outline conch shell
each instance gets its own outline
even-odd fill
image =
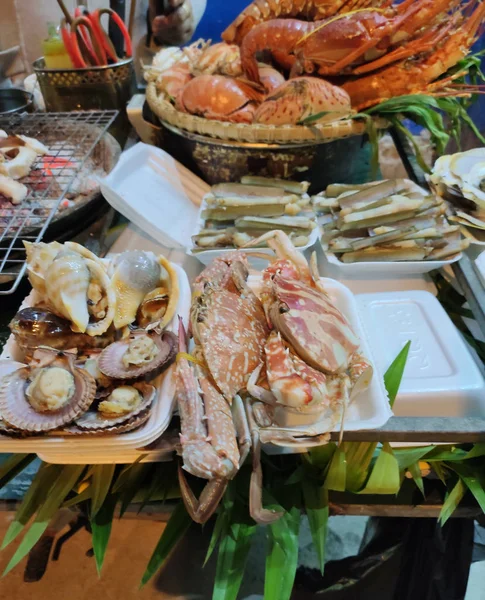
[[[33,288],[42,296],[46,296],[45,283],[45,273],[57,255],[62,249],[62,245],[57,242],[45,243],[41,242],[35,243],[24,241],[23,243],[26,251],[27,263],[27,271],[29,280]]]
[[[111,281],[116,295],[116,308],[114,318],[115,329],[120,329],[130,324],[135,320],[137,311],[145,296],[159,285],[161,274],[159,262],[153,253],[141,251],[129,251],[121,254],[113,263],[113,272]]]
[[[115,305],[115,297],[107,274],[98,262],[85,258],[73,250],[64,249],[55,257],[45,274],[45,296],[57,314],[64,317],[73,323],[73,331],[85,333],[91,336],[101,335],[107,330],[113,320]],[[107,294],[107,309],[105,317],[100,321],[90,324],[87,299],[89,286],[92,278],[98,280]]]

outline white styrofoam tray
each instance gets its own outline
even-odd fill
[[[326,250],[322,244],[322,248],[326,263],[324,268],[332,277],[347,278],[374,278],[384,276],[404,277],[419,274],[424,274],[451,264],[461,259],[461,253],[452,259],[435,261],[397,261],[381,262],[373,261],[350,263],[345,263],[339,260],[335,254]]]
[[[175,379],[174,375],[175,365],[171,365],[154,383],[158,391],[149,420],[141,427],[135,431],[122,434],[99,437],[95,436],[60,436],[53,433],[42,436],[19,438],[14,438],[0,435],[0,452],[37,452],[46,457],[51,449],[54,453],[70,456],[85,457],[89,455],[100,457],[130,452],[148,445],[161,436],[167,427],[171,419],[175,401]],[[189,283],[185,273],[181,267],[174,265],[178,278],[180,290],[180,295],[176,314],[181,316],[187,326],[191,299],[191,295]],[[0,357],[0,375],[8,365],[10,360],[21,360],[21,354],[12,334],[7,341]],[[36,296],[33,290],[19,308],[27,307],[35,303]],[[177,334],[178,331],[178,319],[175,317],[167,328]]]
[[[360,338],[362,352],[370,361],[374,368],[374,374],[369,388],[364,392],[356,397],[346,412],[344,430],[351,431],[373,429],[383,426],[393,414],[390,408],[387,394],[383,381],[383,372],[374,358],[372,350],[367,340],[364,328],[359,313],[356,298],[348,288],[336,280],[321,277],[321,279],[331,300],[347,318],[356,334]],[[261,276],[250,275],[248,282],[257,294],[261,284]],[[313,430],[319,433],[328,429],[320,427],[317,422],[314,426],[294,427],[295,432]],[[340,431],[340,422],[334,427],[334,431]]]
[[[108,203],[157,241],[169,248],[182,248],[206,265],[234,249],[225,248],[193,252],[192,236],[198,233],[204,224],[200,214],[205,207],[201,205],[203,196],[210,190],[210,186],[187,169],[166,152],[154,146],[139,143],[123,153],[117,164],[107,177],[101,180],[101,190]],[[313,231],[308,244],[299,250],[303,251],[314,245],[319,235],[317,226]],[[254,268],[263,268],[268,265],[260,259],[249,256],[250,262]],[[256,252],[271,255],[273,251],[268,248],[258,248]]]
[[[427,291],[401,291],[357,295],[357,301],[376,364],[381,372],[385,372],[407,341],[411,341],[410,351],[399,393],[393,408],[396,416],[429,417],[464,417],[485,415],[485,381],[468,348],[438,300]]]

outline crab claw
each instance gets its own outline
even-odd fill
[[[302,253],[295,248],[287,234],[280,230],[274,230],[268,232],[257,238],[252,240],[242,247],[245,248],[260,246],[264,241],[274,251],[278,259],[288,259],[297,269],[299,274],[299,278],[310,286],[314,287],[314,281],[307,262]]]
[[[204,487],[198,499],[196,497],[188,483],[182,468],[179,463],[178,468],[178,477],[181,494],[186,509],[193,521],[200,524],[206,523],[214,513],[218,506],[225,492],[228,483],[228,479],[214,479],[208,482]]]

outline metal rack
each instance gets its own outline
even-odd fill
[[[20,205],[13,205],[7,200],[0,200],[0,280],[3,284],[0,290],[0,295],[13,293],[17,288],[24,273],[26,256],[23,241],[37,242],[41,240],[64,199],[72,183],[80,173],[85,163],[118,114],[115,110],[83,112],[18,114],[0,117],[0,128],[11,135],[18,134],[36,138],[50,149],[47,155],[38,157],[32,167],[30,174],[20,180],[29,190],[26,198]]]

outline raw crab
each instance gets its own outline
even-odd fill
[[[187,340],[183,325],[180,320],[179,333],[179,354],[177,358],[177,383],[176,394],[181,420],[181,431],[180,438],[183,469],[197,477],[209,480],[198,499],[194,495],[181,468],[179,468],[179,482],[183,500],[189,513],[194,521],[201,523],[206,522],[216,509],[229,481],[237,472],[249,452],[250,440],[241,399],[236,395],[231,408],[214,384],[207,369],[200,360],[187,354]],[[239,441],[239,449],[236,437]]]
[[[295,250],[287,236],[282,231],[273,231],[250,243],[255,244],[264,239],[279,257],[263,273],[263,285],[260,295],[265,311],[269,327],[273,329],[265,345],[265,373],[267,380],[266,387],[257,384],[264,363],[253,373],[249,381],[248,390],[255,398],[273,407],[271,418],[277,426],[286,427],[292,422],[299,425],[310,425],[324,418],[338,415],[337,407],[343,412],[350,400],[368,386],[372,376],[372,367],[359,351],[359,341],[347,319],[332,302],[318,277],[315,264],[310,268],[303,256]]]

